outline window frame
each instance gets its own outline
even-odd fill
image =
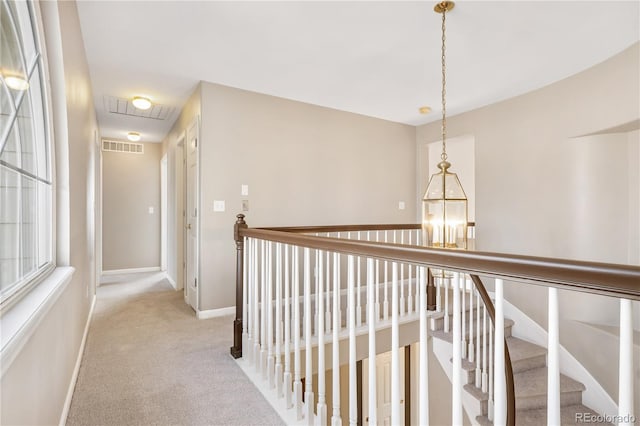
[[[43,146],[46,152],[49,175],[50,197],[48,223],[49,221],[49,260],[24,276],[10,287],[4,294],[0,295],[0,315],[3,315],[41,283],[45,281],[56,269],[57,249],[57,198],[55,144],[53,122],[53,115],[50,74],[42,14],[39,2],[18,0],[26,5],[29,16],[28,24],[33,35],[33,40],[37,58],[32,71],[28,74],[29,79],[39,68],[40,74],[39,83],[43,114],[42,132],[45,139]],[[26,22],[20,19],[7,4],[12,20],[17,31],[21,34],[26,30],[22,27]],[[24,48],[20,39],[20,48],[24,57]],[[16,126],[17,112],[11,126]],[[40,177],[35,181],[43,181]],[[39,244],[39,236],[35,236]],[[4,3],[9,0],[0,0]],[[24,96],[30,96],[25,92]]]

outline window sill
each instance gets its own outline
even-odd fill
[[[71,281],[75,268],[71,267],[58,267],[54,271],[7,311],[2,316],[0,320],[0,377],[4,375],[45,316]]]

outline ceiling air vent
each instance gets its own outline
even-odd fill
[[[144,145],[140,143],[135,143],[118,141],[104,140],[102,142],[102,151],[115,152],[127,153],[136,154],[144,154]]]
[[[172,116],[176,108],[155,104],[153,104],[152,107],[147,110],[142,110],[135,108],[129,99],[105,95],[103,98],[105,109],[110,113],[157,120],[166,120]]]

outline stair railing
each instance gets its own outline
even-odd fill
[[[333,382],[331,409],[331,425],[341,424],[340,389],[340,366],[347,362],[349,367],[349,423],[358,425],[364,415],[358,395],[357,364],[368,355],[369,361],[369,424],[376,424],[375,377],[376,335],[391,329],[392,373],[398,372],[398,348],[407,343],[399,340],[399,326],[419,321],[419,347],[427,346],[427,316],[432,317],[426,306],[441,303],[434,293],[427,299],[428,268],[453,271],[453,289],[468,288],[464,277],[481,275],[495,278],[495,314],[488,313],[495,326],[495,348],[489,350],[490,362],[483,355],[483,376],[496,363],[496,368],[488,375],[495,387],[496,402],[494,424],[515,424],[514,402],[506,396],[513,388],[508,381],[510,362],[504,339],[503,279],[548,286],[550,290],[567,289],[621,298],[621,308],[640,298],[640,268],[633,266],[581,262],[525,256],[419,247],[420,225],[361,225],[322,227],[253,229],[246,226],[243,215],[238,215],[235,232],[238,265],[233,356],[246,358],[285,402],[285,408],[295,408],[295,420],[305,419],[308,424],[328,422],[328,402],[325,374],[317,374],[317,406],[312,382],[314,375],[325,368],[326,346],[331,345],[331,363]],[[419,351],[418,419],[420,424],[429,424],[427,366],[427,351]],[[622,376],[633,371],[633,358],[626,355],[634,337],[629,332],[633,311],[621,309],[621,321],[628,322],[621,345],[621,390],[630,388]],[[458,291],[454,291],[454,353],[461,350],[461,301]],[[392,423],[399,424],[400,396],[398,374],[392,374]],[[460,386],[454,383],[452,419],[461,418]],[[633,397],[620,393],[620,407],[633,407]],[[368,337],[368,351],[361,351],[360,335]],[[482,296],[486,312],[491,303],[485,290]],[[339,342],[346,339],[348,343],[347,358]],[[400,293],[408,292],[400,308]],[[404,281],[399,278],[406,272],[409,279]],[[408,300],[414,299],[414,310]],[[305,359],[300,358],[304,347]]]

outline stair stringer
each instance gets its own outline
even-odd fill
[[[453,363],[451,361],[451,355],[453,352],[453,344],[437,338],[430,337],[432,344],[432,351],[449,380],[452,384]],[[473,426],[480,426],[480,425],[476,418],[483,415],[478,408],[479,405],[476,399],[465,390],[462,391],[462,402],[466,421]],[[463,381],[466,376],[463,373]],[[462,383],[463,387],[466,383]]]
[[[617,405],[611,397],[594,377],[589,372],[570,352],[560,345],[559,352],[560,372],[584,384],[586,388],[582,394],[582,398],[583,404],[604,415],[613,416],[618,415],[618,409]],[[523,312],[506,300],[503,300],[504,316],[512,319],[515,323],[512,328],[512,335],[516,337],[538,345],[547,348],[548,344],[548,334],[546,330]],[[491,298],[494,299],[494,293],[489,293]]]

